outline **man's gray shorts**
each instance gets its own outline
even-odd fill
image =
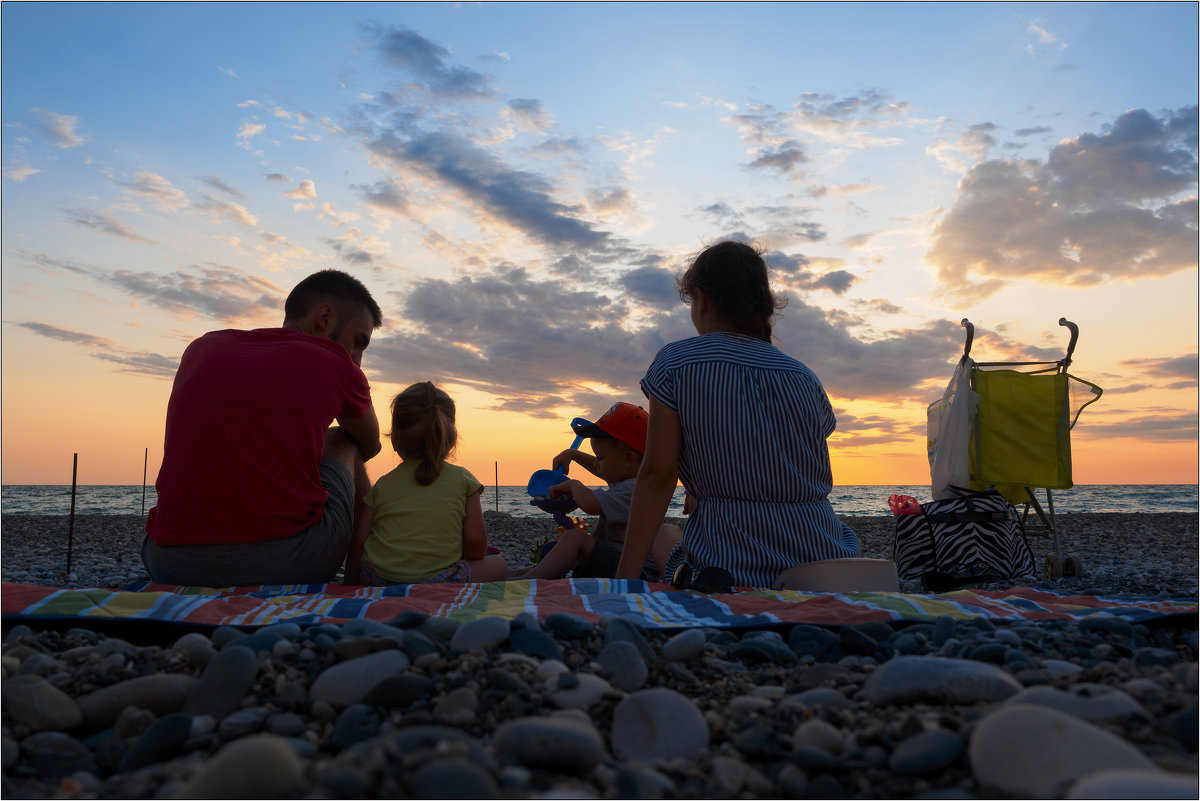
[[[316,525],[291,537],[262,542],[167,546],[158,546],[146,536],[142,546],[143,562],[152,579],[159,583],[215,587],[268,584],[307,584],[332,582],[345,559],[352,534],[354,502],[354,479],[342,464],[325,458],[319,468],[322,485],[329,491],[322,518]]]

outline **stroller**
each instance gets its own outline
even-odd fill
[[[993,487],[1014,505],[1024,504],[1021,522],[1023,528],[1031,508],[1053,539],[1054,552],[1045,559],[1044,570],[1046,578],[1083,577],[1083,563],[1076,555],[1062,555],[1054,513],[1052,490],[1073,487],[1070,433],[1083,409],[1100,398],[1103,389],[1067,373],[1078,338],[1078,326],[1062,317],[1058,322],[1071,332],[1065,358],[1050,362],[975,362],[970,356],[975,326],[964,317],[960,324],[967,329],[964,352],[944,398],[928,407],[929,451],[934,499],[942,498],[947,485],[969,486],[973,491]],[[1046,505],[1044,509],[1033,492],[1036,487],[1045,489]]]

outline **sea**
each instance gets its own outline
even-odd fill
[[[1070,489],[1052,491],[1054,512],[1137,513],[1198,512],[1198,486],[1183,485],[1078,485]],[[117,515],[144,514],[157,503],[153,486],[127,485],[77,485],[74,500],[74,513],[84,515]],[[830,499],[835,511],[841,516],[866,516],[889,515],[888,497],[893,494],[908,495],[923,503],[931,498],[930,487],[926,485],[846,485],[833,487]],[[24,515],[69,515],[72,508],[72,494],[70,485],[5,485],[0,488],[0,513]],[[485,488],[482,498],[484,510],[495,510],[521,517],[537,517],[547,513],[531,505],[525,486],[493,486]],[[683,490],[678,489],[667,516],[682,516]],[[1045,506],[1045,490],[1037,490],[1038,502]]]

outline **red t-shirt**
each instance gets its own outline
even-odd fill
[[[320,481],[319,468],[327,428],[338,417],[360,418],[371,405],[369,386],[364,374],[339,343],[289,329],[211,331],[191,343],[181,358],[167,410],[163,463],[155,485],[158,501],[147,518],[146,531],[159,546],[265,541],[295,535],[320,521],[327,494]]]

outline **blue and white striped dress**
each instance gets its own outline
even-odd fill
[[[766,342],[738,334],[718,332],[674,342],[661,349],[640,384],[646,395],[677,413],[683,430],[678,474],[697,504],[686,523],[683,540],[667,564],[667,577],[685,559],[694,570],[713,565],[730,571],[735,585],[770,587],[779,573],[797,564],[825,559],[861,556],[858,536],[837,517],[827,497],[833,485],[826,439],[836,427],[830,402],[816,375],[807,367]]]

